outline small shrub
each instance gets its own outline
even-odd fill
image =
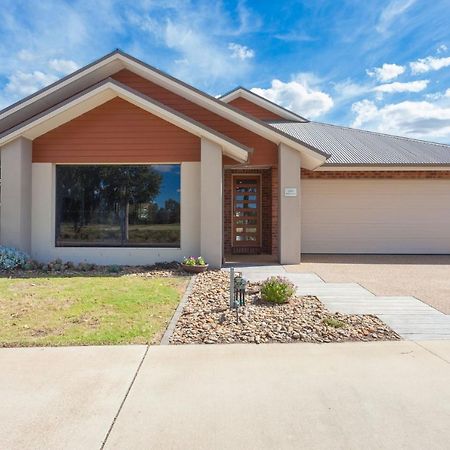
[[[295,291],[295,286],[288,279],[281,277],[270,277],[262,283],[261,290],[261,296],[263,300],[274,303],[279,303],[279,304],[288,302],[290,298],[294,295]]]
[[[34,264],[33,266],[32,262],[28,262],[26,263],[21,267],[25,270],[28,271],[32,271],[34,268]]]
[[[111,265],[107,266],[107,272],[112,273],[119,273],[121,271],[121,267],[118,265]]]
[[[323,322],[324,324],[330,327],[337,328],[341,328],[345,326],[345,322],[333,317],[328,317],[323,320]]]
[[[19,250],[13,248],[5,247],[0,247],[0,270],[12,270],[18,268],[22,268],[30,261],[30,257],[25,253]]]

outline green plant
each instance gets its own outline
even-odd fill
[[[270,277],[263,282],[261,288],[261,296],[263,300],[274,303],[279,303],[279,304],[288,302],[290,298],[294,295],[295,291],[295,287],[292,282],[285,278],[281,277]]]
[[[328,317],[323,320],[323,322],[324,324],[330,327],[337,328],[341,328],[345,326],[345,322],[333,317]]]
[[[107,266],[107,272],[112,273],[119,273],[121,271],[121,267],[118,265],[111,265]]]
[[[188,257],[186,257],[184,258],[182,263],[185,265],[190,266],[202,266],[206,265],[206,263],[205,259],[201,256],[196,257],[192,256]]]

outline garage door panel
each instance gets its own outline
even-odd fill
[[[420,213],[410,210],[403,212],[396,209],[385,209],[383,215],[375,209],[371,210],[365,210],[349,209],[345,210],[344,216],[342,216],[342,211],[334,209],[330,209],[327,216],[320,211],[310,210],[311,215],[316,212],[315,217],[306,218],[303,222],[304,225],[309,224],[313,224],[318,225],[324,223],[329,223],[330,216],[334,216],[333,224],[389,224],[395,224],[407,227],[416,224],[438,224],[447,225],[450,221],[450,217],[446,216],[442,217],[439,214],[439,210],[431,210],[433,209],[424,210]]]
[[[313,235],[313,233],[318,233],[325,238],[356,240],[354,239],[379,241],[381,233],[383,236],[383,241],[389,240],[394,242],[398,240],[416,239],[425,240],[442,240],[448,238],[448,231],[441,229],[436,229],[432,236],[424,236],[424,233],[420,226],[407,226],[391,224],[378,224],[357,223],[353,224],[305,224],[301,232]],[[433,225],[429,222],[428,226]]]
[[[302,180],[302,251],[313,253],[450,253],[450,180]]]
[[[372,254],[442,254],[446,254],[450,253],[450,245],[442,246],[441,240],[402,240],[401,244],[397,241],[388,240],[384,241],[365,239],[350,239],[338,241],[326,238],[319,240],[311,240],[306,243],[302,249],[302,253],[336,253],[359,254],[363,253]],[[393,246],[395,246],[396,251],[392,251]]]

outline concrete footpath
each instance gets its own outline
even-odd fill
[[[296,448],[321,449],[447,449],[450,437],[450,341],[416,342],[415,341],[329,344],[290,344],[195,346],[151,346],[141,366],[145,346],[113,347],[78,347],[54,349],[0,349],[0,399],[0,448],[17,449],[101,449],[103,442],[106,449],[292,449]]]

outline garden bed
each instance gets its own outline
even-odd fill
[[[108,276],[112,277],[117,276],[129,276],[134,277],[157,278],[190,276],[182,267],[179,263],[175,262],[165,263],[158,263],[153,265],[143,266],[98,265],[89,263],[82,263],[76,264],[69,262],[63,263],[60,259],[46,264],[33,263],[29,268],[24,269],[20,268],[9,270],[0,270],[0,278],[20,278],[53,277],[63,276],[64,277],[83,277]]]
[[[272,304],[261,300],[258,283],[249,283],[247,291],[247,303],[245,307],[240,308],[238,321],[236,311],[229,309],[229,274],[222,271],[211,271],[197,275],[191,294],[170,340],[172,344],[254,343],[285,342],[312,342],[316,343],[354,341],[399,340],[399,336],[379,319],[371,315],[347,315],[329,312],[315,296],[297,297],[285,304]]]

